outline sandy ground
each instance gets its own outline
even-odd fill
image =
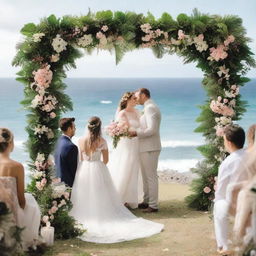
[[[84,242],[78,239],[67,240],[63,241],[56,241],[55,245],[44,255],[73,256],[134,256],[201,256],[216,255],[215,250],[215,243],[213,229],[213,225],[210,213],[204,212],[200,212],[189,209],[184,202],[184,197],[189,194],[189,186],[182,184],[176,184],[160,183],[160,212],[151,214],[144,214],[139,210],[133,211],[137,215],[161,223],[165,224],[165,230],[159,234],[145,239],[140,239],[132,241],[109,245],[103,245]]]

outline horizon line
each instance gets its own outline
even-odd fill
[[[146,77],[67,77],[63,79],[70,79],[68,78],[77,79],[93,78],[100,79],[112,79],[117,78],[121,79],[119,78],[130,79],[136,79],[141,78],[145,79],[146,78],[150,79],[167,78],[171,78],[180,79],[178,78],[189,79],[193,78],[196,79],[202,79],[205,77],[167,77],[163,76],[159,77],[150,77],[144,76]],[[18,76],[16,77],[0,77],[0,79],[14,79],[12,78],[16,79]],[[247,77],[250,79],[256,79],[256,75],[255,77]]]

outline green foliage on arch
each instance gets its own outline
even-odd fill
[[[115,53],[116,63],[120,62],[125,53],[134,49],[151,48],[155,56],[159,58],[166,54],[176,54],[184,59],[184,63],[196,62],[198,68],[204,72],[203,86],[207,93],[207,98],[204,105],[200,107],[202,112],[198,118],[199,126],[195,131],[202,133],[205,138],[205,144],[197,149],[203,154],[204,159],[193,171],[200,176],[192,185],[193,194],[187,199],[189,205],[201,210],[207,209],[211,204],[214,193],[214,178],[217,174],[219,165],[226,155],[223,146],[221,135],[225,126],[240,118],[244,112],[246,106],[239,95],[239,87],[243,85],[250,80],[244,76],[249,69],[256,66],[253,55],[248,45],[250,40],[246,35],[241,18],[231,15],[223,17],[216,15],[201,14],[195,9],[191,16],[180,14],[175,21],[167,12],[157,19],[150,13],[146,15],[129,12],[119,12],[103,11],[95,13],[90,12],[84,16],[66,16],[59,18],[52,15],[47,18],[43,18],[39,24],[28,23],[22,28],[21,32],[24,36],[24,41],[17,46],[18,51],[13,61],[13,65],[21,67],[17,80],[24,84],[24,100],[22,104],[28,112],[27,119],[28,125],[26,129],[28,133],[28,140],[26,145],[31,158],[32,181],[28,189],[36,196],[47,221],[47,216],[53,225],[58,222],[58,216],[62,215],[50,211],[55,204],[59,205],[58,213],[67,210],[72,206],[61,205],[61,200],[65,200],[66,205],[70,205],[64,194],[59,197],[52,199],[54,191],[51,178],[53,167],[49,158],[59,134],[58,129],[58,122],[63,112],[72,109],[72,101],[65,93],[66,86],[63,81],[66,76],[66,70],[76,67],[75,62],[77,58],[91,54],[93,50],[106,50]]]

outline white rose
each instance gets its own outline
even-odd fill
[[[33,36],[33,41],[36,42],[40,42],[42,37],[46,35],[43,33],[37,33],[33,34],[32,38]]]
[[[93,39],[91,34],[87,34],[89,35],[84,35],[83,37],[79,38],[77,44],[80,46],[85,47],[89,45],[93,42]]]
[[[54,39],[53,38],[52,46],[54,50],[58,53],[62,52],[62,51],[66,50],[66,47],[68,43],[64,40],[61,38],[59,34],[58,33]]]

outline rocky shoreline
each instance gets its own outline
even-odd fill
[[[165,183],[173,183],[186,184],[190,184],[194,178],[195,179],[197,176],[197,175],[191,172],[181,172],[183,173],[173,170],[165,170],[161,171],[158,171],[158,178],[160,182]]]

